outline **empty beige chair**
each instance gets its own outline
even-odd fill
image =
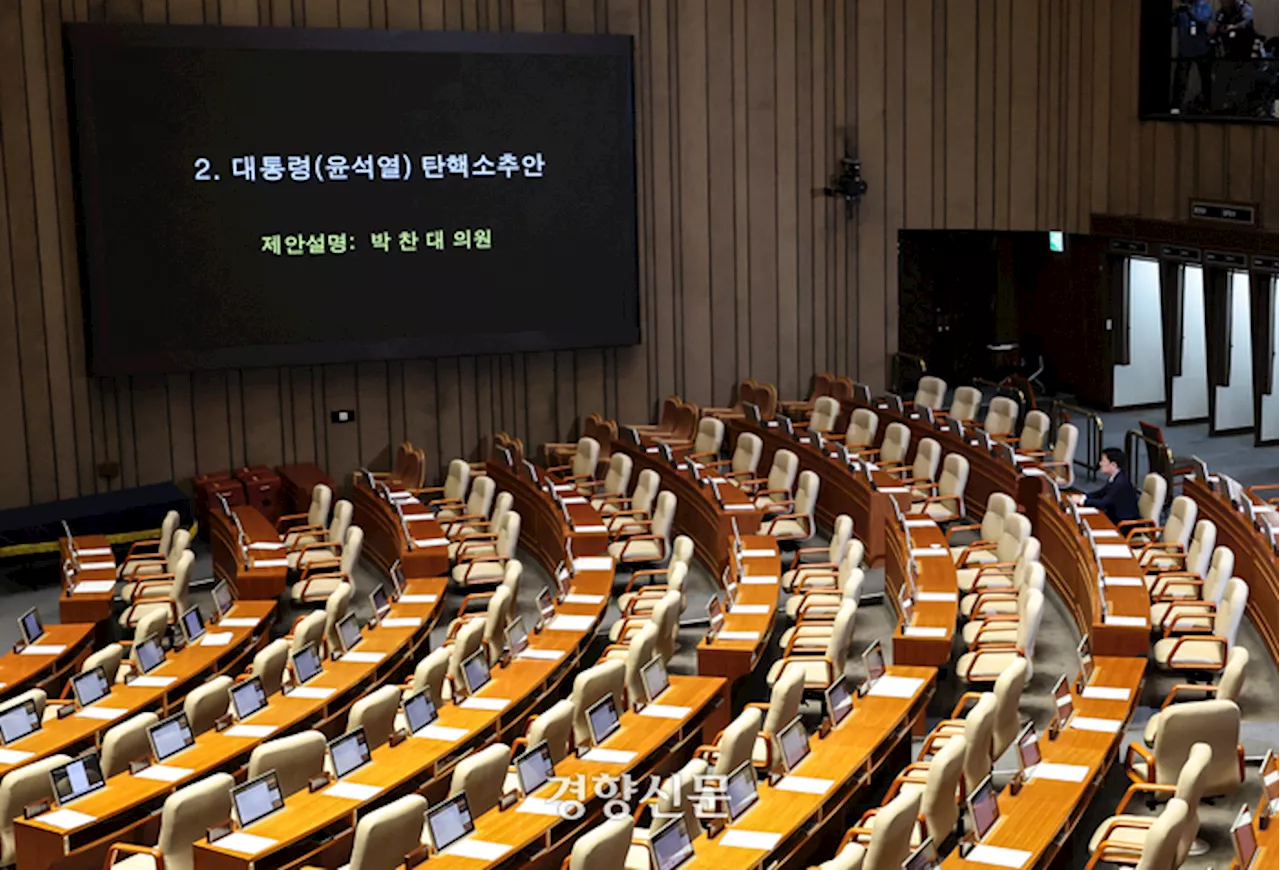
[[[898,870],[910,853],[912,840],[921,804],[921,794],[917,792],[904,792],[891,800],[876,813],[876,823],[865,846],[857,842],[850,832],[834,858],[818,866],[823,870]]]
[[[325,611],[314,611],[296,622],[293,629],[289,652],[295,654],[311,644],[315,644],[317,649],[321,649],[325,640],[326,616]]]
[[[986,646],[981,630],[973,641],[970,651],[963,654],[956,662],[956,675],[969,682],[992,682],[1019,656],[1027,661],[1027,680],[1033,676],[1035,645],[1043,614],[1044,600],[1043,592],[1028,588],[1026,603],[1018,622],[1014,646],[1010,647],[1004,638]]]
[[[346,731],[350,732],[363,727],[370,750],[376,748],[389,740],[401,698],[399,686],[387,685],[359,698],[351,707],[348,714]]]
[[[917,388],[912,404],[917,408],[928,408],[932,411],[941,411],[948,387],[946,381],[935,376],[926,375],[919,380]]]
[[[44,719],[48,702],[47,693],[42,689],[34,688],[27,690],[0,704],[0,713],[23,704],[29,700],[33,702],[37,718]]]
[[[1140,564],[1146,565],[1161,554],[1185,552],[1189,545],[1191,535],[1198,517],[1198,506],[1189,496],[1179,496],[1173,499],[1168,518],[1164,526],[1140,526],[1130,530],[1127,536],[1137,555]]]
[[[324,530],[329,519],[333,498],[332,488],[324,484],[318,484],[313,487],[308,510],[305,514],[283,515],[277,522],[276,528],[288,548],[294,548],[303,537],[317,534]]]
[[[832,537],[827,547],[810,547],[798,549],[794,554],[790,569],[782,575],[782,585],[785,590],[793,591],[802,578],[809,574],[823,574],[829,587],[834,581],[834,574],[842,564],[849,550],[847,545],[853,540],[853,522],[849,516],[842,514],[837,517],[833,527]],[[805,561],[806,556],[826,556],[822,561]]]
[[[332,517],[327,528],[320,532],[299,536],[296,540],[293,548],[287,552],[286,557],[290,568],[296,569],[318,560],[334,560],[338,558],[352,520],[353,506],[350,501],[341,498],[334,507]]]
[[[462,670],[462,662],[483,646],[484,622],[480,620],[472,620],[465,623],[451,643],[447,641],[445,648],[449,650],[449,658],[445,688],[446,700],[467,695]]]
[[[856,605],[860,600],[862,588],[865,582],[865,572],[850,560],[846,560],[837,573],[837,583],[835,588],[809,588],[803,585],[796,594],[790,595],[785,604],[785,613],[798,627],[802,624],[807,625],[812,622],[833,621],[842,605],[848,600]],[[791,635],[784,633],[784,648]]]
[[[354,591],[353,585],[348,582],[342,582],[335,587],[325,600],[324,616],[325,614],[324,641],[326,650],[331,652],[343,649],[337,626],[350,612],[351,602]]]
[[[1197,629],[1212,630],[1213,610],[1219,606],[1234,572],[1235,562],[1234,551],[1224,546],[1216,547],[1210,559],[1209,566],[1202,579],[1191,576],[1189,572],[1171,572],[1158,576],[1151,585],[1152,604],[1150,613],[1153,631],[1160,632],[1173,629],[1183,632]]]
[[[1163,713],[1152,751],[1139,743],[1131,743],[1124,757],[1126,771],[1131,781],[1137,783],[1175,784],[1195,745],[1202,742],[1208,744],[1213,756],[1206,774],[1203,794],[1212,797],[1235,793],[1243,781],[1245,773],[1243,749],[1239,744],[1240,709],[1233,701],[1214,699],[1177,704]]]
[[[1018,451],[1027,454],[1036,454],[1045,450],[1051,425],[1050,417],[1044,412],[1037,409],[1032,409],[1026,413],[1018,443]]]
[[[932,486],[935,482],[942,457],[941,447],[938,441],[932,438],[926,437],[919,442],[914,459],[909,466],[886,466],[883,470],[900,477],[900,482],[911,487],[915,496],[924,497],[932,492]]]
[[[695,752],[695,756],[709,764],[708,775],[726,776],[743,763],[751,759],[754,747],[763,722],[761,710],[757,707],[747,707],[718,735],[714,746],[704,745]]]
[[[198,736],[214,727],[215,721],[226,713],[230,705],[230,689],[233,682],[231,677],[223,674],[209,680],[191,691],[184,700],[183,709],[194,736]]]
[[[878,429],[879,419],[875,412],[867,408],[857,408],[852,413],[848,428],[845,434],[845,445],[850,451],[854,452],[873,447]]]
[[[1145,580],[1153,598],[1164,596],[1175,597],[1191,595],[1186,584],[1179,586],[1178,580],[1186,578],[1193,580],[1204,577],[1209,570],[1217,543],[1217,527],[1211,520],[1201,519],[1196,522],[1189,545],[1185,553],[1172,552],[1155,556],[1149,560]],[[1157,593],[1155,588],[1158,580],[1163,589]]]
[[[771,686],[779,680],[787,669],[800,669],[804,672],[806,689],[822,689],[829,685],[836,677],[844,674],[849,647],[852,643],[857,603],[846,600],[841,606],[831,627],[825,646],[820,648],[802,647],[797,643],[798,638],[793,638],[784,651],[783,657],[774,663],[766,676],[766,683]]]
[[[1004,516],[1002,529],[995,542],[980,542],[970,545],[963,559],[957,561],[956,566],[957,587],[963,592],[969,592],[984,584],[1010,586],[1013,580],[995,581],[995,576],[1003,571],[1011,575],[1018,559],[1024,542],[1031,536],[1031,522],[1025,515],[1015,511]],[[978,554],[991,554],[982,559]]]
[[[445,698],[445,683],[449,670],[452,647],[441,646],[424,657],[416,664],[413,674],[401,692],[404,698],[425,690],[435,707],[443,705]]]
[[[250,756],[247,779],[251,780],[270,771],[275,771],[282,795],[287,797],[306,788],[311,779],[323,774],[327,742],[323,733],[313,730],[303,732],[266,741],[256,746]]]
[[[108,729],[103,736],[100,751],[100,762],[104,778],[108,779],[127,770],[131,761],[142,758],[151,758],[151,748],[147,734],[149,728],[159,722],[158,716],[151,712],[144,712],[131,717]]]
[[[149,579],[151,575],[175,572],[178,558],[190,547],[191,533],[185,529],[175,529],[166,547],[152,554],[127,557],[125,562],[118,569],[120,579],[134,582]],[[132,595],[127,582],[122,589],[122,598],[127,592]]]
[[[524,740],[527,746],[531,747],[545,741],[548,745],[553,765],[567,757],[571,752],[573,741],[573,729],[574,703],[568,699],[561,699],[546,710],[534,717],[529,723]]]
[[[488,522],[493,511],[496,494],[496,485],[492,478],[482,474],[474,480],[462,512],[445,518],[437,518],[447,537],[454,539],[461,537],[468,528],[474,530],[474,526]]]
[[[499,661],[505,645],[504,629],[515,616],[514,599],[512,593],[513,584],[508,585],[513,574],[518,582],[519,572],[513,569],[522,564],[512,559],[508,564],[503,583],[490,593],[473,594],[464,597],[464,606],[468,599],[483,598],[487,603],[484,612],[464,612],[449,625],[448,637],[455,637],[464,623],[477,619],[482,620],[484,624],[483,641],[489,652],[489,663],[491,667]]]
[[[1004,531],[1004,517],[1017,512],[1017,505],[1013,498],[1005,493],[996,491],[989,494],[981,524],[952,525],[947,532],[948,542],[956,534],[962,532],[977,532],[978,539],[965,546],[950,545],[950,551],[956,565],[977,565],[997,561],[994,551],[994,546]]]
[[[624,870],[634,828],[633,818],[624,815],[620,818],[604,820],[576,839],[568,861],[569,870]]]
[[[725,429],[723,421],[715,417],[708,416],[700,418],[697,429],[697,433],[690,453],[684,458],[704,464],[718,458],[723,444]]]
[[[465,509],[465,499],[470,485],[471,467],[465,459],[455,458],[449,464],[444,484],[439,487],[430,487],[415,491],[415,495],[433,509],[439,519],[446,519],[461,514]]]
[[[644,469],[638,476],[636,487],[629,499],[613,498],[606,499],[604,504],[598,508],[607,519],[606,523],[611,533],[642,528],[636,522],[649,519],[655,501],[660,490],[660,477],[654,469]]]
[[[956,387],[951,405],[947,413],[950,418],[962,422],[970,422],[976,420],[981,407],[983,397],[981,391],[974,387],[968,386]]]
[[[762,531],[781,541],[802,542],[809,540],[815,534],[817,527],[815,512],[820,486],[820,479],[814,471],[806,470],[800,474],[794,499],[788,499],[774,504],[783,506],[783,513],[766,514],[762,523]]]
[[[806,427],[812,432],[826,434],[834,431],[840,412],[840,404],[835,398],[828,396],[818,397],[815,402]]]
[[[651,857],[647,844],[652,836],[673,818],[681,817],[691,842],[703,832],[698,815],[700,802],[696,799],[697,787],[705,773],[707,766],[701,759],[693,759],[661,783],[656,798],[645,798],[642,804],[652,804],[652,813],[649,826],[643,829],[637,826],[632,835],[632,843],[625,860],[625,870],[651,870]],[[637,810],[637,819],[642,811]]]
[[[935,485],[925,485],[925,492],[922,505],[917,495],[913,492],[913,512],[918,513],[940,522],[957,519],[963,516],[965,511],[964,497],[969,475],[969,462],[963,455],[952,453],[945,458],[940,476]]]
[[[674,554],[665,571],[665,583],[652,583],[632,589],[631,584],[635,579],[634,574],[626,590],[618,599],[618,605],[622,618],[648,615],[667,592],[674,590],[681,593],[681,607],[684,608],[686,593],[685,586],[689,572],[688,562],[678,560]],[[685,536],[680,536],[676,541],[674,549],[678,551],[681,539],[688,540]]]
[[[54,754],[9,771],[0,782],[0,866],[12,867],[16,865],[14,819],[22,817],[24,807],[44,799],[53,799],[53,793],[50,775],[52,770],[71,761],[71,757],[63,754]]]
[[[791,499],[799,469],[799,459],[793,451],[784,448],[776,450],[768,477],[745,481],[744,486],[755,488],[753,492],[755,505],[764,511],[779,510]]]
[[[632,521],[619,535],[624,536],[608,545],[608,553],[621,563],[658,562],[666,559],[670,552],[672,529],[677,503],[676,495],[668,491],[663,491],[658,496],[651,520]]]
[[[1117,857],[1125,851],[1125,843],[1132,846],[1132,860],[1137,861],[1142,852],[1147,831],[1157,821],[1155,816],[1125,814],[1125,810],[1131,799],[1145,792],[1149,794],[1172,794],[1173,798],[1185,801],[1188,808],[1188,816],[1182,831],[1178,854],[1185,858],[1196,838],[1200,825],[1198,812],[1212,761],[1212,751],[1209,745],[1203,742],[1192,745],[1186,763],[1179,773],[1176,786],[1152,784],[1132,784],[1122,798],[1114,814],[1100,824],[1090,839],[1089,848],[1093,853],[1104,840],[1111,844],[1109,850],[1111,855]]]
[[[999,643],[1016,644],[1017,631],[1021,622],[1025,617],[1033,592],[1038,592],[1043,600],[1043,574],[1028,566],[1028,582],[1024,581],[1009,592],[998,590],[982,592],[975,602],[976,612],[970,614],[970,618],[961,631],[961,638],[968,647],[980,641],[981,645],[988,646]]]
[[[459,794],[466,794],[469,809],[473,817],[479,816],[497,806],[501,797],[510,754],[510,747],[503,743],[497,743],[472,753],[458,763],[452,774],[448,797],[453,797]]]
[[[578,440],[570,463],[566,465],[552,466],[547,468],[547,473],[563,482],[584,482],[594,478],[600,455],[600,443],[594,438],[584,436]]]
[[[597,510],[601,510],[607,503],[608,499],[625,497],[630,481],[634,462],[629,454],[615,451],[610,457],[607,471],[603,480],[584,482],[584,488],[589,488],[590,502]]]
[[[128,605],[119,618],[119,624],[124,628],[134,627],[148,613],[157,610],[164,612],[169,623],[176,624],[182,613],[188,609],[190,581],[196,555],[189,548],[180,554],[173,575],[163,574],[152,575],[147,579],[125,585],[130,591],[130,597],[125,600]]]
[[[923,765],[911,764],[893,783],[886,798],[886,802],[899,794],[920,793],[920,815],[925,819],[925,832],[937,843],[943,842],[955,827],[959,816],[959,806],[956,797],[960,791],[962,774],[967,742],[963,734],[958,734],[945,742],[928,763]],[[879,810],[875,809],[866,814],[860,822],[861,827],[874,829]],[[922,838],[917,830],[912,832],[911,847],[916,849]]]
[[[170,510],[163,517],[159,538],[139,540],[131,543],[128,553],[117,569],[117,577],[121,579],[131,576],[141,567],[150,563],[163,563],[169,553],[173,543],[174,536],[180,525],[180,516],[176,510]],[[155,567],[157,571],[162,569]]]
[[[487,519],[464,519],[462,515],[457,516],[448,521],[448,536],[453,539],[447,548],[449,559],[455,562],[465,540],[472,537],[478,537],[472,545],[479,548],[476,552],[485,553],[493,553],[492,541],[496,539],[498,531],[502,526],[508,513],[513,509],[513,496],[507,492],[499,492],[494,500],[493,509]]]
[[[651,620],[646,620],[639,631],[632,633],[627,644],[616,644],[606,648],[600,660],[610,660],[617,659],[624,662],[627,697],[629,704],[647,701],[641,670],[654,656],[659,632],[659,625]]]
[[[409,794],[362,816],[356,825],[350,862],[340,870],[394,870],[404,865],[406,856],[418,848],[424,835],[424,817],[428,803],[421,795]]]
[[[1157,525],[1167,497],[1168,482],[1162,475],[1153,472],[1147,474],[1144,478],[1138,501],[1139,520],[1123,521],[1119,526],[1122,532],[1129,528]]]
[[[587,745],[590,741],[590,733],[586,716],[588,708],[607,695],[612,694],[616,708],[620,715],[625,709],[625,666],[623,662],[614,660],[600,663],[581,672],[575,677],[571,693],[571,699],[574,707],[573,722],[574,741],[576,745]]]
[[[1022,722],[1019,712],[1020,702],[1028,674],[1026,659],[1014,659],[996,679],[992,689],[996,703],[993,713],[993,758],[999,758],[1015,741],[1022,726]]]
[[[1156,663],[1163,668],[1180,671],[1215,672],[1225,668],[1230,652],[1234,647],[1239,626],[1247,605],[1249,592],[1248,585],[1240,577],[1234,577],[1229,581],[1221,604],[1213,610],[1212,635],[1190,634],[1179,636],[1167,636],[1155,642],[1152,652]]]
[[[250,675],[260,678],[265,695],[269,696],[278,692],[283,684],[285,671],[288,663],[290,648],[288,640],[281,638],[270,643],[256,654],[250,667]]]
[[[1012,587],[984,588],[964,596],[960,602],[960,613],[976,628],[983,618],[997,614],[1021,614],[1025,603],[1024,589],[1036,589],[1043,593],[1046,575],[1044,566],[1039,562],[1020,558],[1012,576],[1013,583]],[[969,624],[961,634],[968,644],[974,635],[969,632]],[[1037,541],[1032,538],[1028,541]]]
[[[763,448],[763,443],[760,437],[750,432],[742,432],[738,437],[732,454],[729,460],[720,460],[707,463],[709,467],[719,469],[718,474],[734,483],[755,478],[756,476]]]
[[[1178,854],[1182,841],[1182,831],[1188,820],[1189,808],[1185,801],[1175,798],[1167,803],[1163,811],[1146,831],[1142,846],[1141,858],[1134,866],[1134,870],[1170,870],[1177,866]],[[1092,870],[1100,863],[1132,863],[1125,860],[1129,855],[1129,844],[1122,842],[1113,854],[1111,841],[1102,840],[1084,870]]]
[[[234,784],[233,778],[224,772],[207,776],[171,794],[164,802],[157,845],[153,847],[114,842],[108,851],[104,866],[132,870],[178,870],[194,870],[193,847],[195,842],[205,837],[207,829],[223,822],[232,815],[231,790]],[[120,856],[128,854],[128,858],[118,860]]]
[[[867,450],[859,451],[859,455],[863,457],[879,463],[882,468],[889,468],[900,467],[905,464],[910,451],[911,431],[906,425],[900,422],[893,422],[886,427],[885,434],[880,447],[876,450]]]
[[[1235,702],[1237,703],[1244,684],[1244,675],[1251,655],[1244,646],[1237,646],[1230,653],[1218,685],[1189,684],[1178,684],[1172,687],[1158,711],[1149,718],[1144,730],[1144,742],[1149,746],[1154,744],[1160,725],[1161,718],[1166,710],[1180,701],[1180,696],[1188,695],[1195,700],[1202,700],[1208,697]]]
[[[1018,406],[1014,400],[1005,396],[994,396],[990,402],[983,424],[983,429],[992,437],[1009,435],[1015,431],[1018,418]]]
[[[1046,471],[1061,486],[1074,486],[1074,461],[1078,440],[1078,428],[1072,424],[1066,423],[1059,427],[1050,457],[1037,463],[1038,467]]]
[[[473,553],[470,540],[465,541],[458,552],[457,563],[452,572],[454,581],[464,586],[479,584],[493,584],[501,581],[504,575],[507,562],[515,556],[521,531],[521,515],[513,510],[505,514],[491,553]]]
[[[745,706],[762,710],[764,716],[762,726],[753,745],[752,762],[755,767],[771,771],[777,767],[780,760],[776,751],[776,738],[783,728],[799,715],[805,686],[804,672],[799,668],[786,670],[772,687],[768,704],[753,702]]]
[[[87,656],[80,669],[80,673],[86,673],[97,667],[102,666],[106,681],[110,684],[115,682],[124,656],[124,649],[119,643],[111,643]]]
[[[941,749],[957,736],[964,736],[964,752],[962,764],[962,775],[965,783],[979,783],[990,774],[994,759],[992,753],[996,700],[993,692],[983,692],[976,703],[961,720],[942,720],[926,739],[921,751],[919,769],[929,770],[941,754]]]
[[[682,612],[683,595],[681,591],[673,589],[663,595],[648,616],[638,615],[619,620],[610,630],[610,638],[618,648],[627,647],[637,639],[647,624],[652,624],[656,630],[653,652],[662,658],[664,663],[669,662],[674,654],[678,632],[679,618]]]
[[[169,615],[166,609],[153,609],[143,614],[134,629],[134,637],[127,647],[128,654],[117,676],[117,682],[121,682],[128,676],[141,671],[137,657],[137,649],[146,639],[153,638],[163,642],[169,626]]]
[[[350,584],[361,555],[363,543],[363,531],[359,525],[351,525],[347,531],[336,561],[332,558],[322,560],[318,559],[302,566],[301,579],[290,588],[290,596],[295,603],[314,602],[328,599],[342,584]]]

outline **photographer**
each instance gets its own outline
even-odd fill
[[[1190,70],[1194,62],[1198,71],[1200,88],[1198,102],[1200,107],[1208,111],[1212,111],[1212,48],[1209,30],[1213,17],[1212,8],[1208,0],[1195,0],[1191,2],[1175,0],[1171,24],[1177,28],[1178,59],[1174,73],[1170,113],[1178,114],[1183,110]]]

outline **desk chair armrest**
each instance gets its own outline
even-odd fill
[[[159,552],[160,539],[144,539],[132,543],[123,561],[127,562],[137,560],[164,559],[165,555]]]
[[[1126,863],[1130,864],[1137,863],[1132,860],[1135,853],[1133,844],[1125,841],[1102,840],[1098,845],[1083,870],[1095,870],[1101,862],[1105,864]]]
[[[620,622],[619,629],[616,642],[610,646],[620,649],[628,649],[630,637],[634,630],[638,630],[651,620],[648,615],[642,616],[634,615],[623,617]]]
[[[1015,645],[1006,643],[996,644],[992,643],[980,647],[974,646],[970,649],[972,656],[968,669],[964,675],[965,679],[972,680],[972,676],[977,665],[984,655],[991,654],[1015,652],[1025,659],[1025,654],[1023,650]],[[999,674],[989,677],[993,682]]]
[[[1177,562],[1180,567],[1176,570],[1186,571],[1187,553],[1178,548],[1177,550],[1160,554],[1162,558]],[[1170,573],[1175,569],[1170,569],[1165,571],[1157,571],[1156,574]]]
[[[781,538],[783,540],[805,540],[811,535],[812,530],[807,528],[812,519],[810,515],[802,513],[789,513],[767,512],[763,515],[769,517],[770,521],[765,533],[773,536],[778,522],[789,520],[800,524],[808,530],[800,536],[793,535]]]
[[[978,568],[974,583],[975,587],[980,584],[982,578],[988,576],[999,576],[1008,577],[1012,576],[1017,565],[1016,561],[1002,562],[988,563],[984,564]]]
[[[486,602],[494,596],[496,592],[490,591],[480,592],[469,593],[464,596],[458,610],[457,616],[460,617],[467,613],[469,604],[476,602]]]
[[[662,542],[658,559],[665,558],[666,554],[665,538],[663,536],[654,534],[637,534],[627,538],[618,557],[618,562],[625,563],[631,561],[650,561],[652,560],[639,558],[627,559],[627,553],[632,544],[641,541],[649,541]]]
[[[980,540],[964,547],[961,553],[955,562],[956,568],[969,566],[968,559],[973,553],[995,550],[998,544],[993,541]]]
[[[977,531],[981,529],[981,524],[965,524],[963,525],[953,525],[946,531],[945,536],[949,542],[952,535],[957,532],[964,531]],[[985,539],[980,539],[974,543],[986,543]]]
[[[307,564],[302,570],[300,575],[300,579],[305,581],[319,574],[329,574],[338,573],[334,569],[340,568],[342,561],[338,558],[329,558],[325,559],[319,559]]]
[[[648,510],[634,510],[621,510],[609,516],[607,526],[611,537],[625,530],[624,526],[643,523],[650,524],[649,514]]]
[[[925,497],[923,500],[926,506],[930,504],[948,502],[954,502],[956,506],[957,516],[959,516],[962,505],[960,501],[961,496],[957,494],[943,494],[941,495],[933,495]],[[913,501],[917,500],[913,498]]]
[[[642,577],[647,578],[660,576],[665,577],[669,574],[669,567],[646,569],[633,571],[625,589],[624,593],[633,591],[636,583]],[[645,583],[641,589],[636,591],[643,591],[643,588],[656,585]],[[666,584],[662,584],[664,589]]]
[[[455,558],[455,562],[460,562],[468,561],[481,555],[481,550],[487,550],[496,543],[499,534],[492,532],[486,532],[467,536],[458,549]]]
[[[790,570],[796,570],[801,567],[802,560],[805,555],[816,554],[826,554],[830,547],[804,547],[796,550],[793,556],[793,560],[790,566]],[[839,567],[834,563],[825,560],[824,562],[810,563],[808,567],[813,566],[835,568]]]
[[[134,603],[146,598],[146,590],[154,588],[171,586],[175,575],[170,573],[144,575],[149,579],[135,582],[134,588],[130,597],[124,601],[127,603]]]
[[[484,563],[505,563],[509,558],[496,553],[489,555],[480,555],[470,558],[466,562],[466,569],[462,578],[462,582],[469,580],[476,565]],[[495,578],[495,583],[501,583],[501,578]]]
[[[1153,537],[1163,531],[1163,527],[1157,525],[1150,521],[1136,520],[1134,521],[1122,521],[1117,525],[1117,529],[1120,530],[1125,537],[1125,541],[1132,546],[1138,536],[1146,536]],[[1135,525],[1126,532],[1123,527],[1130,523],[1139,525]]]
[[[829,578],[833,580],[838,579],[838,570],[810,570],[806,568],[797,576],[792,585],[792,591],[797,592],[803,590],[811,584],[816,582],[820,578]],[[815,586],[814,591],[831,591],[837,588],[833,585]]]
[[[720,468],[725,466],[729,466],[733,463],[731,458],[727,458],[723,459],[717,459],[704,463],[704,467],[711,468]]]
[[[835,620],[835,614],[829,616],[820,614],[811,615],[798,613],[794,625],[797,629],[806,626],[812,627],[816,625],[829,630]]]
[[[803,594],[797,610],[797,626],[805,619],[816,621],[829,619],[834,621],[834,611],[843,601],[843,593],[835,591],[820,591],[814,590]],[[809,609],[825,606],[833,610],[832,615],[828,617],[822,614],[808,615]]]
[[[149,855],[155,862],[156,870],[164,870],[164,856],[158,847],[119,842],[111,844],[104,862],[104,870],[109,870],[116,862],[119,855],[123,854],[127,855],[138,854]]]
[[[1138,795],[1143,793],[1156,794],[1166,794],[1172,796],[1176,791],[1176,786],[1169,784],[1163,784],[1151,782],[1131,782],[1117,805],[1114,815],[1124,814],[1126,808],[1131,800]],[[1111,825],[1102,839],[1106,839],[1114,825]]]
[[[763,730],[759,730],[754,740],[763,741],[764,751],[764,757],[762,763],[757,763],[753,760],[753,766],[761,770],[769,771],[773,770],[775,761],[774,754],[773,733]],[[762,705],[767,712],[767,705]],[[754,759],[754,751],[752,755]]]
[[[325,539],[289,548],[289,552],[301,554],[313,550],[321,550],[336,551],[335,557],[341,554],[342,546],[340,542],[329,542],[327,530],[320,535]]]
[[[1196,595],[1203,594],[1204,581],[1189,572],[1171,572],[1168,576],[1160,574],[1151,588],[1151,601],[1166,601],[1175,602],[1188,600],[1186,596],[1178,596],[1169,594],[1170,587],[1192,589]]]
[[[463,499],[455,498],[441,498],[427,501],[426,504],[430,507],[439,509],[446,508],[453,508],[464,509],[466,503]]]
[[[1126,749],[1123,761],[1123,767],[1131,782],[1142,784],[1154,784],[1156,761],[1154,755],[1145,746],[1133,741]],[[1135,769],[1134,764],[1135,759],[1139,759],[1145,762],[1147,767],[1147,778],[1142,777]]]
[[[684,457],[686,461],[696,461],[705,467],[717,466],[729,460],[717,460],[705,463],[701,462],[702,458],[715,457],[719,455],[718,451],[704,451],[688,454]]]
[[[278,533],[291,532],[297,532],[305,530],[311,530],[320,528],[320,526],[309,523],[309,513],[296,513],[283,515],[277,520],[275,527]]]
[[[593,479],[589,477],[581,481],[580,486],[594,490],[600,489],[606,484],[606,480],[602,479]]]
[[[125,612],[125,624],[130,625],[136,624],[134,620],[133,615],[138,607],[160,604],[166,604],[170,610],[169,624],[175,624],[179,621],[181,614],[178,602],[174,598],[167,596],[157,596],[140,600],[128,607]]]
[[[971,704],[976,704],[981,698],[984,693],[973,691],[965,691],[958,699],[950,718],[958,720],[967,714]]]
[[[693,753],[693,757],[706,761],[712,765],[719,755],[718,744],[722,736],[723,730],[716,735],[715,744],[704,744],[699,746]]]
[[[748,480],[739,480],[740,485],[747,485],[750,481],[750,476],[757,473],[755,469],[744,469],[735,471],[731,470],[723,473],[723,477],[736,479],[741,478],[749,478]]]
[[[1137,555],[1139,563],[1145,565],[1152,556],[1169,556],[1180,555],[1185,556],[1185,552],[1181,545],[1175,542],[1168,542],[1157,541],[1148,543],[1141,548]]]
[[[1216,696],[1219,691],[1219,686],[1211,684],[1207,685],[1180,683],[1173,686],[1161,704],[1160,709],[1163,710],[1177,702],[1177,696],[1184,693],[1202,693],[1207,696]],[[1207,700],[1207,697],[1199,700]]]
[[[985,615],[996,614],[1000,611],[985,611],[984,607],[988,604],[994,602],[1017,601],[1017,592],[1011,587],[1006,587],[1002,589],[990,589],[977,593],[971,612],[970,619],[981,618]]]
[[[1018,450],[1017,452],[1021,455],[1033,458],[1042,457],[1052,455],[1052,451],[1040,449],[1041,450]]]
[[[630,521],[628,525],[635,527],[633,528],[627,528],[611,529],[609,533],[611,540],[615,542],[621,539],[644,534],[649,534],[648,530],[652,528],[652,520],[648,519],[639,519]]]
[[[622,611],[621,616],[638,616],[649,617],[657,602],[668,592],[667,584],[655,584],[645,587],[637,592]]]
[[[768,478],[755,477],[751,477],[739,482],[742,488],[746,488],[751,487],[753,491],[768,483]],[[753,471],[748,473],[756,473]]]
[[[446,531],[450,528],[456,525],[467,525],[483,523],[489,519],[485,514],[463,514],[444,518],[437,519],[440,525]]]
[[[1202,604],[1204,609],[1198,612],[1181,612],[1165,619],[1162,624],[1163,637],[1167,638],[1177,634],[1181,635],[1212,634],[1212,628],[1199,627],[1192,624],[1179,628],[1178,623],[1184,621],[1211,619],[1216,613],[1216,609],[1213,605],[1206,602],[1192,602],[1196,604]],[[1178,608],[1188,606],[1188,604],[1178,604]]]
[[[791,490],[784,488],[767,488],[761,489],[757,488],[754,493],[757,497],[769,497],[777,495],[784,497],[775,501],[779,504],[793,502]],[[767,479],[756,479],[760,482],[767,482]]]
[[[310,588],[314,581],[324,579],[337,578],[338,582],[351,582],[351,578],[344,572],[336,571],[327,573],[310,575],[302,580],[302,588],[299,593],[299,599],[303,601],[322,601],[327,599],[331,591],[315,594],[310,593]]]

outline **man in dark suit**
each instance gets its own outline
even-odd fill
[[[1137,493],[1123,469],[1127,462],[1126,454],[1119,448],[1110,447],[1104,449],[1099,464],[1099,470],[1105,477],[1107,482],[1102,488],[1085,496],[1083,505],[1100,509],[1117,525],[1120,521],[1139,519]]]

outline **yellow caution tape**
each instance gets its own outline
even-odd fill
[[[59,549],[59,539],[54,541],[12,545],[5,547],[0,547],[0,559],[37,554],[50,553],[56,553]],[[161,532],[159,528],[111,534],[105,536],[110,544],[129,544],[137,541],[158,538]],[[194,522],[189,531],[192,537],[196,536],[198,529],[198,523]]]

